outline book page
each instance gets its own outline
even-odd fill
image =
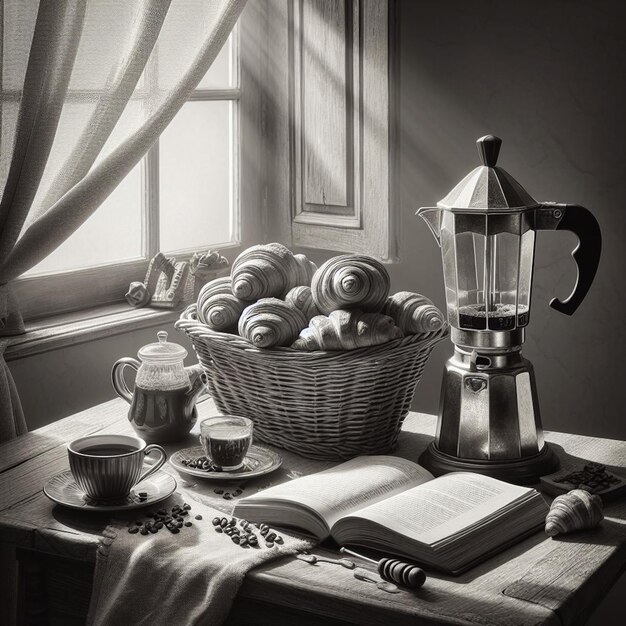
[[[373,521],[394,531],[426,544],[431,545],[443,539],[460,532],[466,528],[495,513],[500,509],[534,491],[530,488],[516,486],[482,475],[466,473],[454,473],[443,476],[400,493],[382,502],[378,502],[359,511],[353,516]]]
[[[356,458],[324,471],[275,486],[248,497],[241,501],[248,503],[265,503],[276,501],[297,503],[314,510],[325,520],[329,527],[342,516],[407,489],[433,479],[432,475],[422,467],[405,459],[389,456],[367,456]]]

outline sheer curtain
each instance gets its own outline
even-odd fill
[[[99,206],[133,168],[172,119],[208,69],[226,41],[247,0],[0,0],[1,53],[0,144],[0,283],[0,442],[26,431],[18,395],[2,353],[7,342],[1,338],[25,332],[20,314],[10,283],[39,262],[70,236]],[[147,89],[144,69],[150,60],[152,88]]]

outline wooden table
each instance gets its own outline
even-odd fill
[[[432,574],[422,590],[391,595],[353,578],[350,571],[335,567],[315,567],[291,558],[270,563],[249,572],[231,614],[229,624],[392,624],[475,624],[499,626],[527,624],[583,624],[626,566],[626,503],[623,499],[606,508],[606,519],[600,529],[578,533],[557,541],[539,533],[457,578]],[[79,514],[54,505],[41,493],[45,479],[68,467],[65,443],[74,438],[96,433],[132,433],[126,417],[127,404],[116,399],[47,426],[0,446],[0,541],[3,573],[8,581],[15,561],[17,593],[7,582],[0,582],[2,589],[0,623],[10,623],[9,606],[16,604],[20,623],[82,623],[88,605],[96,546],[107,521],[100,515]],[[626,468],[626,442],[550,432],[547,436],[562,456],[569,455]],[[405,422],[397,455],[416,460],[432,438],[436,418],[412,412]],[[284,465],[278,472],[248,484],[246,493],[295,475],[320,470],[329,464],[306,460],[284,452]],[[214,505],[224,511],[233,504],[213,494],[212,483],[187,481],[166,464],[167,470],[177,477],[180,491],[192,497],[195,491],[212,496]],[[201,405],[201,418],[216,412],[210,401]]]

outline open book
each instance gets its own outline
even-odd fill
[[[470,473],[453,473],[436,478],[422,467],[405,459],[389,456],[368,456],[353,459],[330,469],[269,488],[239,501],[233,514],[251,521],[297,528],[322,540],[331,537],[339,544],[362,546],[413,560],[451,574],[458,574],[533,532],[543,525],[549,507],[535,489],[512,485],[489,477]]]

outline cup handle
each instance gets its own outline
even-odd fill
[[[165,451],[161,446],[155,444],[147,445],[143,452],[145,456],[149,455],[151,452],[156,451],[160,453],[160,459],[151,467],[142,474],[137,482],[138,483],[144,480],[148,477],[153,474],[157,471],[163,466],[167,459],[167,455]]]

